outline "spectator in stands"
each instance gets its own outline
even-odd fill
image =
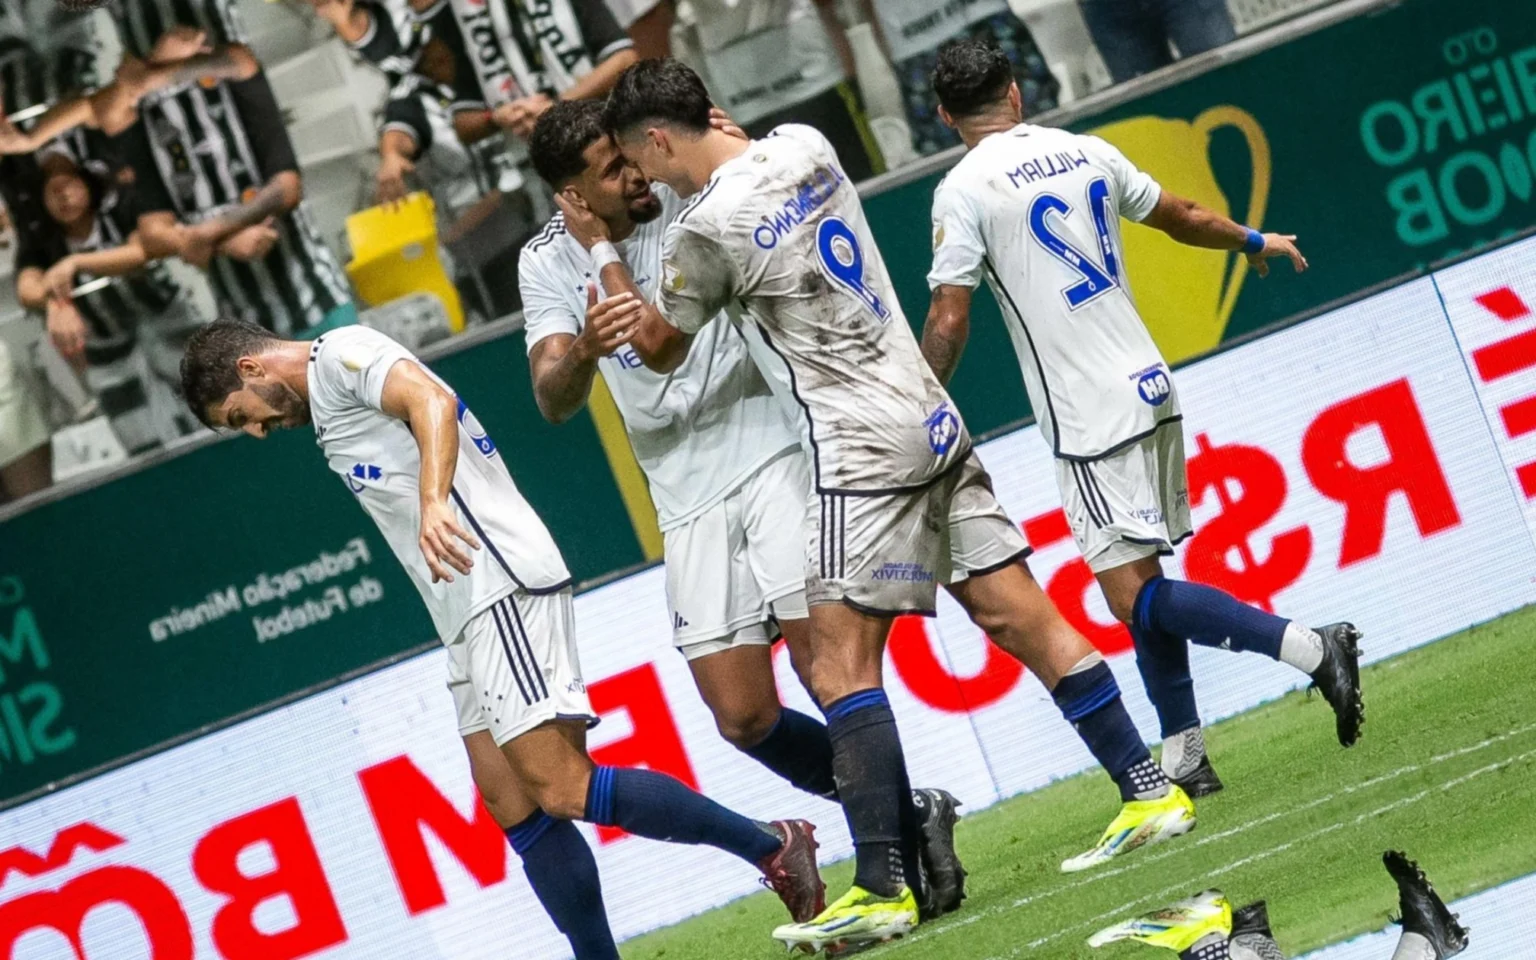
[[[30,392],[29,385],[20,372],[17,363],[4,339],[0,337],[0,504],[45,488],[52,483],[52,460],[49,428],[37,398]]]
[[[137,236],[138,213],[130,188],[117,185],[102,165],[78,166],[68,153],[56,149],[41,159],[47,223],[20,235],[16,261],[17,299],[23,307],[45,313],[48,333],[60,354],[81,372],[129,454],[149,451],[192,431],[196,425],[185,414],[175,392],[185,340],[201,323],[188,296],[162,264],[150,262]]]
[[[690,0],[691,22],[687,23],[688,48],[675,51],[704,78],[716,103],[753,137],[762,137],[779,124],[798,123],[816,127],[832,142],[847,175],[857,182],[885,171],[885,162],[867,120],[857,86],[852,48],[837,13],[835,0]],[[673,9],[675,0],[661,0],[661,5]]]
[[[283,336],[311,336],[357,319],[342,268],[315,228],[302,201],[303,187],[293,147],[271,88],[260,71],[245,79],[185,84],[146,98],[139,108],[141,121],[123,135],[125,157],[137,173],[140,242],[152,258],[174,255],[209,271],[210,284],[223,315],[251,320]],[[244,36],[228,0],[201,0],[173,4],[144,0],[123,0],[111,8],[126,52],[145,59],[181,61],[203,50],[244,49]]]
[[[936,4],[928,0],[862,0],[863,6],[896,75],[914,148],[921,155],[929,155],[961,143],[958,134],[940,119],[932,79],[940,45],[962,35],[992,40],[1009,56],[1022,99],[1025,118],[1056,107],[1059,85],[1047,66],[1026,25],[1010,11],[1007,0],[978,0],[963,4]]]
[[[1115,82],[1120,83],[1172,63],[1177,59],[1202,53],[1234,40],[1236,32],[1226,0],[1078,0],[1087,27]]]

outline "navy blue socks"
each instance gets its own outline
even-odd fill
[[[855,884],[881,897],[895,896],[906,881],[907,870],[903,850],[908,846],[915,861],[916,850],[909,841],[918,834],[917,818],[896,724],[885,692],[878,688],[852,693],[826,706],[836,784],[852,832],[856,853]],[[913,876],[912,889],[917,890],[917,877]]]
[[[525,873],[536,895],[557,927],[568,938],[576,960],[619,960],[620,956],[606,916],[597,866],[590,848],[573,823],[553,818],[537,810],[531,817],[505,831],[512,848],[522,860]]]
[[[833,749],[827,727],[811,717],[784,707],[775,725],[763,741],[742,751],[797,788],[825,799],[836,801],[838,797],[836,782],[833,773]]]
[[[710,845],[733,854],[755,865],[779,850],[784,842],[772,828],[744,817],[695,792],[673,777],[647,770],[597,766],[590,777],[584,820],[606,826],[615,826],[638,836],[669,842]]]
[[[1124,707],[1115,677],[1100,655],[1092,654],[1060,681],[1052,692],[1053,698],[1064,716],[1075,728],[1094,756],[1120,788],[1122,800],[1152,799],[1166,794],[1169,781],[1152,760],[1150,753]]]
[[[1169,635],[1205,646],[1259,653],[1275,660],[1280,659],[1282,641],[1288,621],[1241,602],[1221,590],[1196,583],[1155,577],[1143,585],[1135,604],[1135,618]]]

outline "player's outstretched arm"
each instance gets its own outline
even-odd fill
[[[1141,222],[1165,233],[1180,243],[1203,248],[1243,252],[1260,277],[1268,276],[1268,258],[1284,256],[1289,259],[1298,273],[1307,269],[1308,263],[1295,244],[1296,236],[1273,233],[1260,233],[1198,203],[1164,190],[1154,208]]]
[[[941,284],[933,290],[929,311],[922,334],[921,349],[924,357],[941,383],[947,385],[961,358],[969,335],[969,313],[973,291],[969,287]]]
[[[395,361],[386,378],[381,397],[382,412],[407,423],[419,448],[419,483],[421,518],[419,545],[435,582],[453,582],[453,571],[467,575],[474,563],[469,551],[481,549],[479,541],[460,526],[450,498],[459,452],[457,398],[413,360]]]

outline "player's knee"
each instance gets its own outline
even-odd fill
[[[1135,600],[1134,595],[1128,598],[1117,593],[1108,593],[1105,598],[1112,616],[1122,623],[1129,625],[1132,621]]]
[[[541,781],[533,785],[532,792],[538,807],[556,819],[575,820],[585,817],[587,801],[587,778],[562,777],[554,779]]]
[[[780,708],[776,705],[764,706],[716,712],[715,718],[718,731],[723,739],[739,750],[745,750],[762,742],[772,730],[778,719]]]

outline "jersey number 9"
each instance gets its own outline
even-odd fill
[[[1047,218],[1052,211],[1066,218],[1073,208],[1064,200],[1052,194],[1042,194],[1035,199],[1029,211],[1029,229],[1035,240],[1054,256],[1074,271],[1081,279],[1064,288],[1062,293],[1070,309],[1074,310],[1120,286],[1120,274],[1110,229],[1109,189],[1105,178],[1096,178],[1087,185],[1087,200],[1103,260],[1102,269],[1090,254],[1081,251],[1051,231]]]
[[[864,283],[864,262],[860,243],[855,233],[845,221],[835,216],[827,216],[817,228],[817,246],[819,259],[824,270],[833,281],[858,298],[883,322],[890,320],[891,312],[878,295]]]

